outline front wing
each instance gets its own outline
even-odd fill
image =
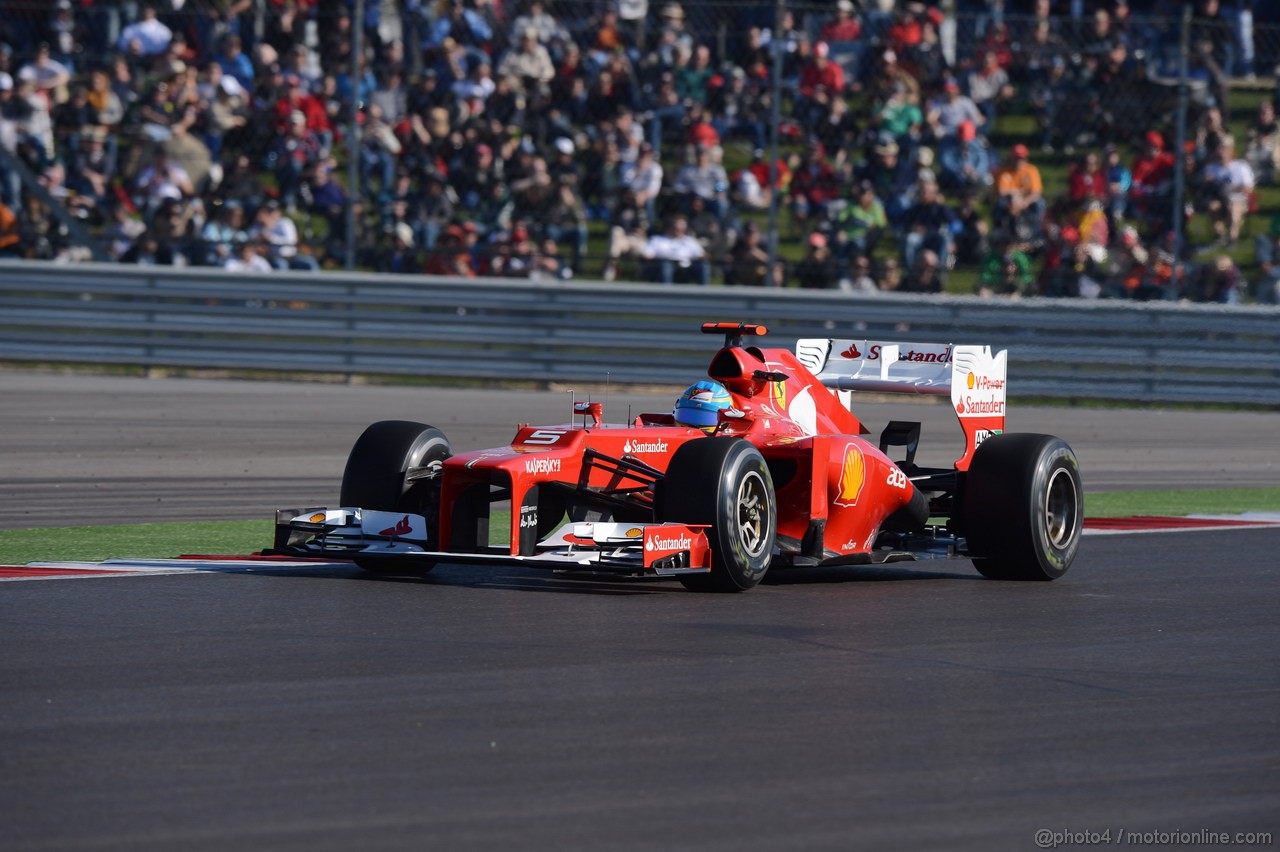
[[[428,523],[422,515],[351,508],[317,508],[277,510],[273,553],[293,556],[346,559],[387,568],[402,564],[406,570],[442,562],[492,562],[517,563],[552,569],[647,576],[674,576],[711,571],[711,555],[706,526],[666,523],[569,522],[538,544],[536,554],[522,557],[498,546],[465,553],[429,550]]]

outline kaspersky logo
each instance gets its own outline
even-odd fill
[[[836,506],[851,507],[856,506],[866,480],[866,468],[865,459],[860,449],[854,444],[847,445],[840,478],[838,495],[833,502]]]
[[[633,454],[665,453],[669,450],[667,442],[659,440],[651,441],[631,441],[629,438],[624,445],[623,449],[624,453]]]

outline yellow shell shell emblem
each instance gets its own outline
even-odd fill
[[[849,507],[856,506],[866,481],[866,468],[865,459],[860,449],[855,444],[849,444],[846,448],[839,484],[839,489],[834,505]]]

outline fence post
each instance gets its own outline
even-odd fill
[[[1186,135],[1187,104],[1189,95],[1188,85],[1189,40],[1192,9],[1190,3],[1183,6],[1180,28],[1179,68],[1179,90],[1175,137],[1175,183],[1171,217],[1175,251],[1172,284],[1176,292],[1181,292],[1183,285],[1183,271],[1181,260],[1183,252],[1184,230],[1185,157],[1184,150]]]

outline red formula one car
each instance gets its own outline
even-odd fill
[[[1083,519],[1082,488],[1077,459],[1065,441],[1048,435],[1005,433],[1006,353],[975,346],[818,339],[799,340],[795,351],[757,347],[763,325],[707,323],[702,331],[724,336],[724,345],[712,356],[706,381],[689,390],[674,413],[642,414],[626,425],[605,424],[600,403],[576,403],[575,422],[550,426],[520,425],[510,446],[455,454],[445,434],[426,424],[401,421],[374,422],[355,442],[341,486],[341,507],[277,511],[275,553],[348,558],[371,572],[421,572],[439,562],[512,561],[561,570],[676,577],[691,590],[740,591],[757,585],[771,567],[870,564],[911,559],[968,558],[985,577],[1050,581],[1064,574],[1077,552]],[[892,420],[874,443],[847,403],[856,391],[949,395],[965,438],[964,453],[949,469],[917,466],[920,424]],[[505,528],[491,542],[491,520]]]

